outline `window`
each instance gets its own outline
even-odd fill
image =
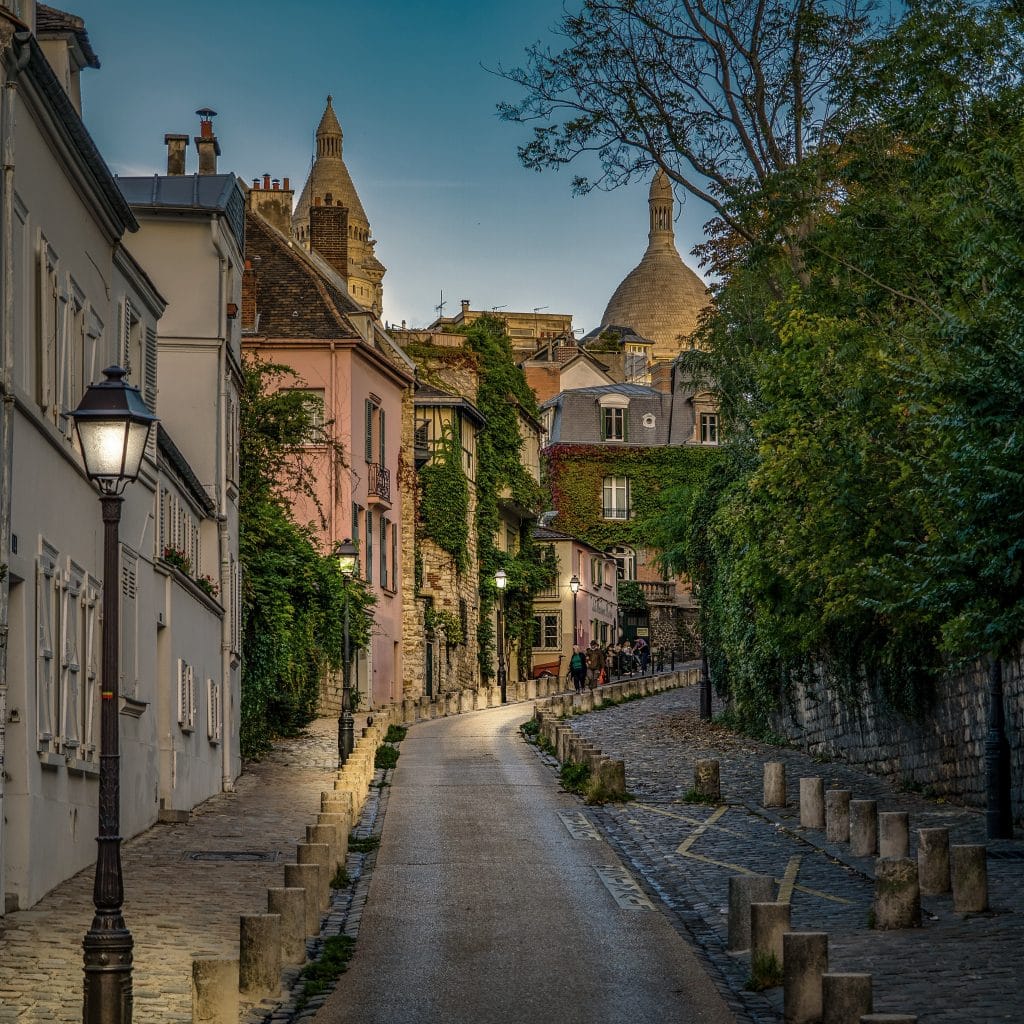
[[[366,571],[365,578],[368,583],[373,582],[373,541],[374,537],[373,520],[373,511],[368,508],[365,513],[366,519]]]
[[[213,745],[218,744],[222,739],[223,720],[220,683],[208,677],[207,682],[207,733],[209,742]]]
[[[620,580],[636,580],[636,550],[626,546],[620,546],[610,549],[609,553],[615,560],[617,564],[617,574]]]
[[[359,576],[359,552],[361,551],[360,540],[360,520],[362,509],[358,504],[353,502],[352,507],[352,515],[351,540],[357,552],[357,557],[354,575]]]
[[[182,659],[178,659],[177,712],[177,718],[180,728],[185,732],[190,732],[194,730],[195,710],[194,668]]]
[[[294,388],[289,390],[302,397],[304,410],[309,420],[308,428],[303,439],[303,445],[323,444],[324,439],[323,435],[326,421],[325,406],[325,390],[313,388]]]
[[[700,444],[718,445],[718,413],[701,412],[700,417]]]
[[[625,424],[626,418],[626,408],[602,408],[602,439],[624,441],[626,436]]]
[[[560,617],[558,613],[534,614],[533,645],[534,649],[551,650],[557,650],[561,648],[560,637]]]
[[[380,581],[382,588],[386,588],[388,584],[388,571],[387,556],[388,552],[387,541],[388,522],[382,514],[380,520]]]
[[[376,460],[381,467],[385,466],[386,444],[386,419],[384,410],[380,406],[380,399],[374,395],[364,400],[364,450],[365,462],[373,464]]]
[[[590,562],[590,573],[591,585],[595,588],[601,587],[603,580],[603,560],[597,557],[591,557]]]
[[[629,497],[629,480],[625,477],[605,477],[603,481],[603,519],[626,519],[630,518]]]
[[[391,568],[392,578],[391,589],[396,592],[398,588],[398,536],[397,523],[393,523],[391,530]]]
[[[136,697],[138,689],[138,605],[137,596],[138,554],[122,544],[120,559],[121,570],[120,649],[119,662],[120,692],[127,697]]]

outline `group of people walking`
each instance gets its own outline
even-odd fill
[[[634,642],[624,639],[621,643],[602,646],[595,639],[584,649],[574,644],[569,663],[569,675],[576,693],[581,693],[584,687],[591,689],[608,682],[612,677],[646,672],[650,655],[650,648],[645,639],[639,636]]]

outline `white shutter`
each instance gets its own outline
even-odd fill
[[[96,749],[94,723],[98,694],[99,673],[98,668],[99,629],[101,606],[101,589],[98,581],[89,576],[86,583],[83,606],[83,669],[82,718],[79,757],[84,760],[92,760]]]
[[[62,621],[63,649],[61,669],[61,714],[60,725],[63,736],[63,746],[74,751],[80,746],[79,726],[82,716],[82,701],[80,648],[83,590],[83,572],[73,565],[69,569],[63,587],[63,608]]]
[[[37,632],[36,665],[37,744],[39,750],[56,749],[56,725],[55,721],[56,677],[55,634],[58,627],[58,610],[55,560],[45,551],[39,558],[37,564],[36,613]]]
[[[121,553],[121,638],[119,664],[120,693],[125,696],[136,697],[138,686],[137,656],[138,652],[138,622],[137,577],[138,555],[130,549],[122,546]]]
[[[194,729],[195,706],[194,679],[193,667],[183,660],[179,658],[178,663],[178,721],[182,731],[190,732]]]
[[[212,745],[220,742],[222,733],[222,712],[220,694],[220,684],[211,678],[207,678],[208,707],[207,712],[208,738]]]

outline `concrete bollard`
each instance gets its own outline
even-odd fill
[[[626,796],[624,762],[620,760],[613,760],[602,757],[598,763],[597,777],[597,784],[603,792],[603,796],[607,799],[622,799]]]
[[[816,1024],[822,1018],[822,977],[828,970],[828,937],[826,933],[814,932],[788,932],[783,937],[783,989],[784,1019],[787,1024]]]
[[[860,1016],[859,1024],[917,1024],[918,1020],[918,1015],[891,1013],[871,1013]]]
[[[825,973],[822,977],[822,1024],[858,1024],[863,1016],[873,1012],[872,975],[864,973]]]
[[[850,821],[850,854],[855,857],[874,857],[877,852],[878,834],[877,801],[873,800],[851,800],[849,807]]]
[[[850,833],[850,826],[849,809],[852,793],[848,790],[828,790],[825,795],[826,827],[826,837],[829,842],[844,843],[849,841]]]
[[[778,964],[782,967],[784,960],[783,936],[791,930],[791,907],[790,903],[765,902],[751,904],[751,957],[752,963],[761,957],[774,956]]]
[[[799,780],[800,792],[800,826],[820,829],[825,827],[824,787],[822,777],[804,777]]]
[[[317,864],[285,864],[284,869],[284,883],[286,888],[300,888],[304,890],[305,920],[305,936],[310,937],[320,933],[320,916],[319,881],[320,869]]]
[[[920,893],[916,862],[908,858],[879,858],[875,863],[875,895],[872,907],[874,921],[873,927],[878,930],[887,930],[919,927],[921,922]]]
[[[238,1024],[239,1010],[239,960],[208,957],[193,958],[192,969],[192,1024]]]
[[[330,900],[330,882],[333,875],[330,866],[330,848],[325,844],[298,843],[296,847],[296,859],[299,864],[316,864],[320,869],[318,891],[319,906],[321,910],[326,910]]]
[[[280,979],[282,963],[281,951],[280,918],[277,914],[241,915],[240,920],[239,970],[239,990],[257,1000],[276,997],[280,991]]]
[[[767,903],[772,901],[775,894],[773,877],[765,875],[741,875],[730,877],[728,881],[728,950],[737,951],[749,949],[751,945],[751,904],[756,903]]]
[[[764,764],[763,801],[763,806],[767,808],[786,807],[786,775],[784,762],[769,762]]]
[[[711,759],[701,759],[696,762],[694,769],[694,789],[699,796],[716,801],[721,800],[720,784],[719,761]]]
[[[879,854],[880,858],[897,859],[909,857],[909,816],[907,812],[883,812],[878,815],[878,838]]]
[[[934,895],[948,893],[951,889],[950,851],[949,844],[949,829],[944,827],[918,829],[918,848],[917,855],[919,883],[922,894]]]
[[[329,850],[328,870],[332,877],[339,863],[339,834],[336,825],[323,824],[319,824],[306,827],[306,841],[310,844],[324,844],[328,846]]]
[[[985,845],[953,845],[951,849],[952,871],[953,910],[957,913],[978,913],[988,909],[988,897],[986,851]]]
[[[347,857],[348,839],[351,829],[351,822],[347,814],[321,812],[318,816],[318,824],[334,825],[338,839],[338,844],[336,853],[339,867],[344,867]]]
[[[280,916],[281,948],[282,962],[289,964],[300,964],[305,961],[306,951],[305,890],[297,888],[268,888],[268,913]]]

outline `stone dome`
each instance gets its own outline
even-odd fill
[[[700,314],[710,301],[708,290],[698,275],[684,263],[675,246],[673,222],[674,199],[671,182],[660,168],[652,181],[649,197],[650,217],[649,245],[641,261],[623,280],[612,295],[602,318],[602,325],[617,325],[632,328],[634,332],[654,343],[652,357],[656,360],[673,359],[684,346],[684,341],[696,328]]]

